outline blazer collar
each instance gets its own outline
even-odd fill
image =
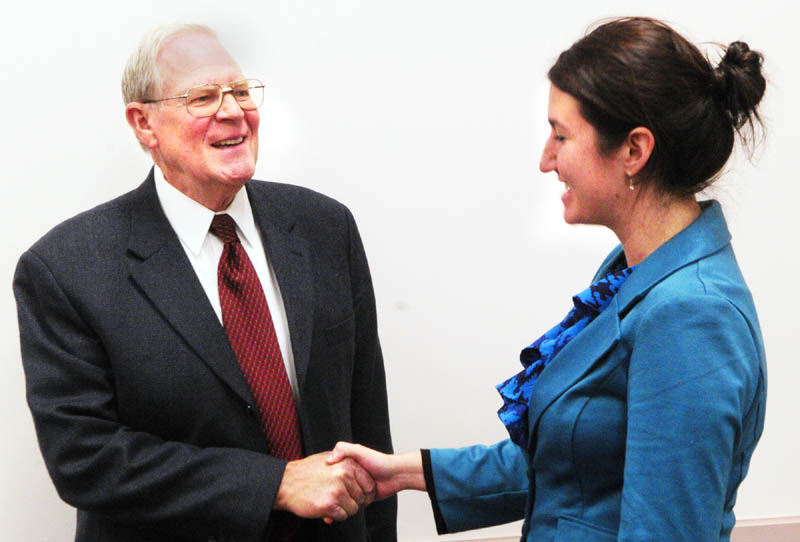
[[[624,315],[654,286],[678,270],[710,255],[724,248],[730,243],[731,237],[720,204],[712,200],[701,202],[702,213],[695,221],[661,246],[636,267],[636,269],[622,286],[616,296],[619,314]],[[620,257],[622,250],[621,245],[606,259],[607,265],[602,266],[597,275],[604,273],[613,264],[614,256]]]
[[[661,246],[639,265],[620,288],[608,307],[558,353],[555,359],[543,371],[537,382],[528,411],[528,427],[532,435],[544,410],[570,387],[587,374],[598,360],[611,351],[619,343],[621,336],[620,321],[654,286],[679,269],[699,260],[722,249],[729,244],[731,238],[720,205],[715,201],[701,202],[703,212],[692,224]],[[607,256],[594,279],[607,275],[624,255],[619,245]],[[622,349],[617,352],[621,360],[628,353]]]
[[[142,259],[147,259],[169,242],[170,234],[174,234],[162,210],[156,193],[153,169],[151,169],[145,181],[132,193],[131,212],[131,231],[128,248],[133,254]]]

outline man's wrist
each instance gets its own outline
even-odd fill
[[[285,466],[282,475],[281,480],[276,493],[272,508],[274,510],[289,511],[289,504],[291,500],[290,482],[295,461],[288,461]],[[289,475],[287,478],[287,471]]]

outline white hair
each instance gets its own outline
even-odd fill
[[[142,102],[148,99],[156,99],[154,95],[161,87],[162,81],[157,62],[158,56],[162,47],[167,40],[175,36],[194,33],[204,34],[217,38],[216,33],[208,26],[197,24],[176,23],[157,26],[146,34],[132,53],[124,69],[122,77],[122,92],[125,105],[132,102]]]

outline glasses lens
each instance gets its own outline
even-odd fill
[[[232,93],[242,109],[249,110],[256,109],[262,104],[264,95],[263,90],[263,85],[259,80],[253,79],[249,79],[232,83]]]
[[[191,88],[187,91],[186,104],[188,112],[192,115],[197,117],[201,117],[214,115],[218,108],[221,89],[215,85],[210,85]]]

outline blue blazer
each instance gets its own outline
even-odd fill
[[[727,541],[735,521],[733,510],[737,490],[763,429],[766,394],[765,354],[755,308],[730,246],[730,237],[719,203],[703,203],[703,213],[695,222],[659,248],[635,269],[607,308],[554,358],[538,379],[529,408],[530,446],[524,451],[508,439],[495,445],[430,451],[429,488],[440,533],[477,528],[525,518],[521,540],[541,542],[594,541]],[[604,276],[625,256],[619,246],[605,259],[596,276]]]

